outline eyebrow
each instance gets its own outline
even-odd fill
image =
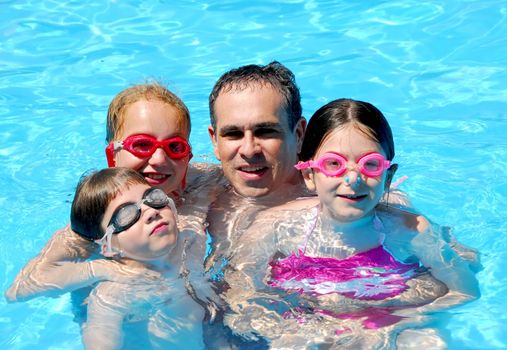
[[[254,125],[253,127],[254,131],[255,129],[266,128],[270,128],[281,129],[281,124],[276,122],[262,122],[264,123],[259,123]],[[233,125],[226,125],[222,127],[219,129],[221,135],[231,132],[242,131],[242,129],[237,126]]]

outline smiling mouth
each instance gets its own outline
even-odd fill
[[[357,201],[364,199],[368,196],[365,194],[363,195],[353,194],[351,195],[337,195],[338,197],[350,200]]]
[[[250,174],[256,174],[258,175],[264,173],[268,168],[264,166],[248,166],[244,167],[239,167],[238,170],[245,173]]]
[[[155,173],[142,173],[142,174],[148,181],[160,183],[164,181],[170,177],[170,175]]]

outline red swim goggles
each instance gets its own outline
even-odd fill
[[[179,136],[168,138],[160,141],[150,135],[139,134],[128,136],[124,141],[113,141],[105,148],[109,168],[115,166],[114,157],[114,152],[123,149],[129,152],[139,158],[147,158],[153,155],[158,148],[162,148],[164,150],[168,157],[174,160],[179,160],[191,154],[191,148],[186,139]]]

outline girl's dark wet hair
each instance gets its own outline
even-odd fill
[[[89,240],[94,240],[101,239],[105,233],[100,225],[108,205],[121,191],[128,190],[132,185],[137,184],[150,185],[139,172],[129,168],[115,167],[85,173],[81,178],[77,186],[75,195],[72,203],[70,219],[72,230],[81,236]]]
[[[354,124],[357,128],[375,141],[378,142],[385,153],[388,160],[393,160],[395,153],[394,142],[392,132],[388,122],[379,109],[367,102],[359,101],[351,99],[337,99],[323,106],[316,111],[311,118],[307,126],[300,156],[300,160],[306,161],[314,157],[322,142],[330,132],[343,127],[349,124]]]

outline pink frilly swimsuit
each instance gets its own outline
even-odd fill
[[[380,245],[375,248],[354,255],[344,259],[305,256],[306,247],[309,237],[313,231],[317,220],[307,229],[304,245],[299,248],[298,252],[281,259],[270,261],[271,277],[267,284],[282,290],[315,296],[337,293],[346,297],[361,300],[381,300],[399,295],[408,288],[406,282],[420,272],[420,265],[416,263],[407,264],[397,261],[382,245],[385,236],[382,231],[383,225],[379,218],[375,215],[373,222],[375,229],[381,233]],[[318,312],[342,319],[360,318],[367,317],[362,324],[367,328],[377,328],[397,322],[401,318],[391,315],[392,309],[378,308],[367,308],[358,313],[350,314],[338,314],[321,310],[313,310]]]
[[[315,295],[321,295],[333,293],[338,293],[346,297],[364,300],[381,300],[398,295],[407,289],[406,281],[416,274],[419,264],[405,264],[397,261],[381,245],[375,248],[341,260],[330,258],[311,257],[306,255],[301,250],[299,254],[293,254],[283,259],[271,262],[271,278],[270,285],[289,291],[296,291],[300,293],[309,293]]]

